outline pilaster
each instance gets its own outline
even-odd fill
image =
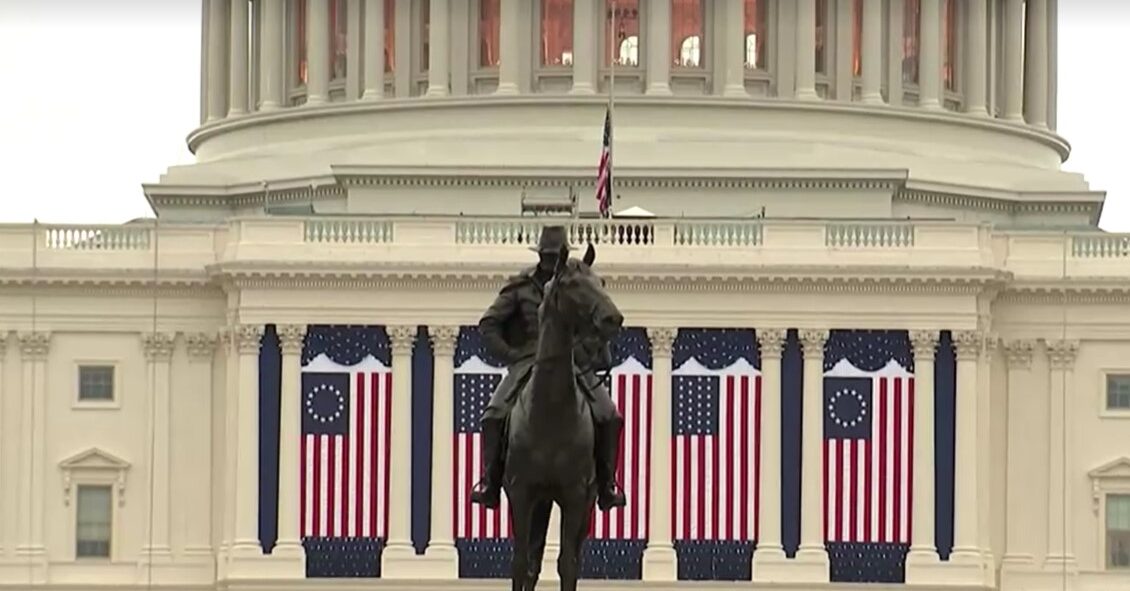
[[[454,353],[459,330],[458,326],[430,326],[428,330],[433,351],[432,453],[431,474],[431,512],[430,539],[424,555],[428,567],[420,569],[421,574],[427,578],[458,579],[458,555],[455,547],[452,510],[454,504],[452,488],[449,483],[453,473],[454,402]]]
[[[862,103],[878,105],[884,102],[881,92],[882,70],[883,30],[883,0],[864,0],[863,9],[862,54]]]
[[[939,336],[937,330],[916,330],[909,333],[914,354],[915,372],[915,391],[913,397],[913,454],[914,462],[912,472],[912,537],[910,549],[906,561],[906,579],[908,583],[939,583],[949,575],[941,573],[936,567],[941,563],[935,544],[935,517],[936,495],[934,467],[935,463],[935,438],[934,417],[935,401],[934,386],[935,358]]]
[[[996,558],[992,544],[993,460],[998,445],[994,442],[993,425],[993,385],[994,363],[999,346],[999,336],[989,331],[991,319],[986,316],[981,318],[983,341],[984,345],[978,363],[978,439],[988,452],[983,451],[977,454],[978,508],[978,545],[982,552],[983,576],[983,584],[992,586],[996,584]]]
[[[644,54],[647,66],[646,73],[647,84],[645,94],[659,96],[672,96],[670,85],[671,43],[671,0],[642,0],[647,3],[645,14],[647,25]]]
[[[157,563],[171,561],[170,536],[170,505],[171,501],[170,464],[170,364],[175,345],[175,334],[156,332],[141,335],[141,343],[146,361],[148,379],[144,388],[148,391],[147,439],[151,444],[147,468],[151,473],[152,489],[150,499],[150,529],[141,552],[141,563]]]
[[[19,466],[18,491],[18,521],[15,527],[19,534],[14,558],[28,565],[28,583],[41,583],[46,581],[47,557],[44,541],[44,508],[46,467],[44,461],[44,445],[48,438],[46,430],[45,401],[47,386],[46,364],[50,349],[51,340],[49,332],[25,332],[18,335],[21,361],[21,398]]]
[[[755,582],[788,582],[787,572],[780,569],[783,564],[787,570],[786,557],[782,546],[781,527],[781,355],[786,340],[787,330],[770,328],[757,330],[762,378],[760,433],[760,456],[757,460],[760,467],[759,479],[760,483],[757,546],[753,556],[752,575]]]
[[[416,556],[411,539],[410,525],[411,505],[411,406],[412,376],[411,354],[418,327],[410,325],[393,325],[386,328],[391,346],[392,368],[392,390],[390,435],[391,447],[389,474],[389,517],[387,542],[382,554],[382,578],[416,578],[419,572],[412,566]]]
[[[229,85],[230,91],[228,117],[246,114],[248,110],[249,68],[248,42],[249,36],[249,2],[245,0],[231,0],[230,5],[231,14],[230,23],[230,46]]]
[[[364,88],[361,100],[377,100],[383,97],[385,86],[385,60],[384,47],[385,43],[384,0],[365,0],[364,9],[364,34],[363,38],[364,56],[363,65]]]
[[[183,500],[173,507],[180,506],[180,526],[185,535],[185,555],[199,560],[211,559],[213,552],[211,534],[212,515],[215,509],[210,501],[212,497],[212,446],[214,442],[212,423],[213,412],[212,408],[214,359],[217,343],[217,335],[208,333],[189,333],[183,337],[188,358],[187,395],[195,409],[192,423],[185,423],[184,433],[194,433],[207,443],[203,445],[196,443],[185,446],[188,451],[187,460],[194,465],[207,467],[202,470],[192,471],[193,478],[180,480],[179,486],[184,486]]]
[[[521,4],[522,0],[500,0],[500,35],[499,46],[500,52],[499,79],[495,94],[502,95],[516,95],[520,93],[519,75],[523,61],[521,53],[522,44],[520,36],[528,33],[528,28],[522,26],[521,20],[522,8]]]
[[[430,0],[429,4],[430,10],[429,21],[428,86],[426,93],[426,97],[443,97],[449,94],[449,73],[450,11],[449,0]]]
[[[660,327],[646,330],[651,343],[652,365],[652,419],[650,432],[651,448],[649,467],[650,476],[649,487],[650,510],[648,516],[649,539],[643,556],[642,579],[649,582],[677,580],[677,558],[673,545],[671,505],[671,446],[656,443],[669,440],[673,432],[672,417],[672,348],[678,332],[677,328]]]
[[[1073,501],[1069,482],[1070,476],[1074,474],[1074,437],[1073,421],[1075,401],[1071,400],[1073,390],[1073,370],[1080,343],[1072,340],[1053,340],[1046,342],[1050,373],[1049,380],[1050,398],[1049,402],[1048,507],[1047,517],[1048,529],[1045,557],[1043,565],[1044,572],[1075,574],[1079,569],[1073,550],[1073,530],[1071,526]]]
[[[595,16],[597,12],[597,6],[602,0],[573,0],[573,63],[572,67],[573,79],[571,94],[578,95],[595,95],[597,64],[596,39],[597,23]]]
[[[1008,414],[1007,421],[1006,546],[1002,564],[1001,584],[1003,589],[1009,570],[1029,570],[1034,565],[1034,549],[1027,531],[1031,524],[1031,516],[1026,514],[1024,497],[1030,492],[1032,475],[1025,469],[1029,453],[1027,449],[1031,426],[1024,419],[1023,409],[1031,404],[1033,382],[1030,375],[1035,342],[1027,339],[1018,339],[1005,342],[1005,351],[1008,368]]]
[[[300,479],[301,399],[301,354],[306,332],[306,325],[284,324],[276,327],[281,353],[279,449],[279,464],[278,475],[279,483],[277,516],[278,522],[278,538],[271,556],[277,564],[271,568],[279,578],[300,579],[305,578],[305,550],[301,543],[300,528]]]
[[[796,0],[797,19],[796,24],[796,89],[795,98],[802,100],[818,100],[819,96],[816,91],[815,58],[816,24],[816,0]]]
[[[258,534],[258,490],[259,468],[258,458],[259,374],[258,356],[264,329],[263,325],[241,324],[235,327],[233,338],[238,355],[237,428],[235,435],[236,454],[234,520],[234,537],[230,551],[229,578],[257,578],[262,575],[252,565],[261,562],[262,549]]]
[[[745,86],[745,69],[744,0],[725,0],[716,5],[715,11],[721,9],[725,11],[724,28],[724,41],[725,55],[722,61],[725,67],[724,78],[723,96],[741,98],[749,96]]]

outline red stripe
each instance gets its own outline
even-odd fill
[[[886,533],[889,516],[887,508],[887,487],[889,472],[887,456],[887,449],[890,444],[887,439],[888,435],[887,426],[890,420],[889,414],[888,385],[888,380],[879,380],[879,416],[880,420],[879,439],[879,481],[879,511],[878,515],[879,535],[879,542],[891,542]]]
[[[323,437],[316,435],[312,437],[313,451],[313,466],[314,470],[313,477],[313,502],[312,507],[313,517],[312,536],[317,537],[325,536],[320,527],[322,513],[321,484],[323,477],[324,467],[321,460],[321,450],[323,443]]]
[[[873,484],[872,475],[872,452],[873,440],[868,440],[863,443],[864,465],[864,495],[863,499],[864,531],[863,541],[870,542],[875,542],[872,530],[872,519],[873,515],[872,510],[872,488]]]
[[[915,424],[914,420],[915,388],[915,383],[913,379],[909,379],[907,385],[907,403],[908,407],[907,412],[907,447],[906,451],[907,455],[907,474],[908,478],[913,478],[914,470],[914,438]],[[914,499],[913,490],[913,485],[908,487],[906,496],[907,514],[907,534],[905,542],[912,540],[913,516],[913,503]]]
[[[747,399],[743,404],[749,404],[748,396],[752,395],[755,414],[752,429],[752,435],[754,439],[754,461],[757,469],[753,471],[753,490],[754,504],[753,527],[749,529],[744,511],[739,512],[743,516],[742,529],[742,540],[757,539],[760,525],[760,491],[762,458],[760,432],[762,404],[761,388],[762,380],[760,374],[754,378],[754,389],[752,393],[746,391]],[[751,493],[749,489],[750,471],[749,465],[743,456],[742,471],[742,498]],[[748,413],[743,413],[743,423],[742,427],[743,437],[750,437],[751,427],[748,423]],[[742,446],[744,455],[749,446]]]
[[[691,511],[691,485],[693,478],[693,468],[695,463],[691,455],[691,436],[682,437],[684,466],[682,482],[683,495],[682,500],[683,513],[684,517],[683,522],[683,539],[690,539],[692,518]]]
[[[380,435],[378,420],[380,405],[379,373],[372,373],[370,377],[370,388],[373,393],[372,404],[367,410],[372,427],[369,453],[371,458],[370,487],[369,501],[370,505],[369,529],[370,535],[374,538],[380,537],[377,530],[378,516],[379,481],[377,477],[379,473],[378,439]]]
[[[652,448],[656,442],[651,439],[651,427],[653,418],[652,407],[654,399],[652,395],[652,375],[648,374],[645,379],[647,392],[646,393],[647,406],[646,423],[641,429],[645,431],[643,437],[647,447],[647,451],[645,455],[644,477],[645,488],[642,492],[643,500],[643,519],[644,527],[641,538],[646,540],[650,538],[650,519],[651,483],[650,460]]]
[[[901,542],[901,532],[902,482],[901,456],[903,451],[900,446],[902,429],[902,384],[900,380],[894,380],[894,392],[893,439],[892,443],[893,455],[892,475],[894,479],[893,484],[893,498],[891,519],[893,526],[893,541]]]
[[[391,450],[391,406],[392,372],[385,372],[385,389],[383,393],[384,419],[380,424],[385,439],[384,478],[382,485],[385,491],[383,507],[377,508],[384,513],[384,526],[377,536],[382,538],[387,537],[387,530],[389,518],[389,503],[388,503],[391,479],[389,473],[391,466],[390,460]],[[410,467],[399,467],[406,470]]]

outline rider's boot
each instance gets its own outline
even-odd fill
[[[620,435],[623,425],[623,420],[617,417],[602,423],[596,424],[596,469],[598,490],[597,503],[601,510],[606,511],[615,507],[624,507],[627,499],[616,483],[616,473],[619,453]]]
[[[497,419],[483,419],[481,438],[482,438],[483,476],[472,491],[470,497],[471,502],[493,509],[498,507],[500,503],[501,487],[503,472],[503,464],[501,454],[501,443],[502,421]]]

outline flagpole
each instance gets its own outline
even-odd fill
[[[614,180],[612,172],[612,164],[614,160],[614,100],[615,72],[620,43],[616,22],[617,9],[615,0],[610,0],[611,14],[610,35],[612,39],[610,46],[610,70],[607,107],[609,123],[609,163],[608,200],[609,206],[605,217],[611,218],[611,205],[613,198],[613,188]]]

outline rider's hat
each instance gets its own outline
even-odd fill
[[[547,254],[557,254],[561,252],[562,247],[568,245],[568,239],[566,230],[564,226],[556,225],[552,225],[543,227],[537,245],[528,248],[535,252]]]

